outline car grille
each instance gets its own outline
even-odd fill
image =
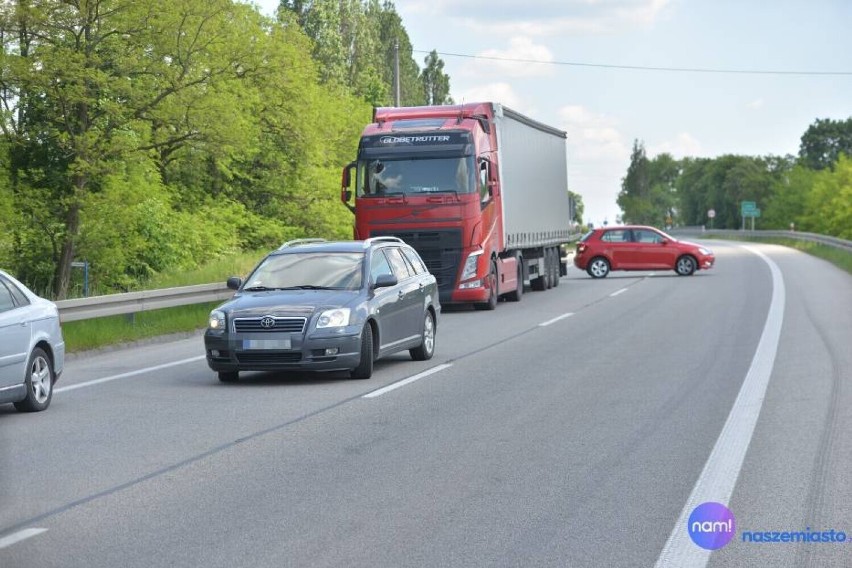
[[[395,236],[400,238],[415,249],[421,257],[430,273],[435,276],[442,300],[452,292],[459,267],[461,262],[462,248],[461,230],[455,229],[441,229],[443,230],[419,231],[372,231],[370,236]]]
[[[265,353],[243,352],[235,352],[238,363],[243,364],[254,364],[273,365],[281,363],[291,363],[301,361],[302,357],[301,352],[285,352]]]
[[[274,325],[270,327],[266,327],[261,324],[262,320],[267,319],[262,317],[254,317],[252,318],[235,318],[234,323],[235,331],[239,333],[289,332],[292,333],[303,333],[306,323],[306,318],[298,317],[273,317]]]

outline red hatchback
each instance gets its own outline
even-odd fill
[[[586,234],[577,245],[574,260],[575,266],[586,271],[594,278],[603,278],[612,270],[653,270],[670,269],[680,275],[687,276],[693,274],[695,270],[711,268],[716,260],[712,251],[698,244],[678,240],[655,228],[646,226],[615,226],[595,229]]]

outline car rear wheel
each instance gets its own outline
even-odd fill
[[[435,330],[436,332],[434,317],[431,311],[427,310],[424,319],[424,324],[422,334],[422,342],[420,346],[409,350],[412,359],[418,361],[423,361],[431,359],[434,353],[435,343]]]
[[[363,327],[362,334],[360,356],[360,360],[359,365],[350,372],[351,379],[368,379],[372,376],[374,359],[373,340],[373,332],[369,323]]]
[[[49,405],[52,399],[53,385],[55,377],[51,359],[42,348],[36,347],[31,354],[28,362],[25,380],[26,396],[22,401],[14,403],[16,409],[23,412],[36,412],[45,410]]]
[[[595,257],[588,263],[587,271],[590,276],[594,278],[603,278],[607,276],[610,270],[609,262],[604,257]]]
[[[498,287],[497,268],[496,263],[492,261],[490,271],[488,276],[489,290],[489,297],[487,302],[474,304],[474,307],[479,310],[493,310],[496,308],[499,294]]]
[[[683,255],[677,260],[675,270],[678,275],[684,276],[688,276],[693,274],[696,269],[696,262],[694,258],[687,255]]]
[[[239,371],[221,371],[217,374],[220,382],[227,383],[233,383],[239,380]]]

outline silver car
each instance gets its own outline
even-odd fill
[[[13,403],[19,411],[30,412],[45,410],[50,404],[54,385],[63,370],[65,353],[65,345],[61,330],[57,306],[52,302],[38,296],[10,275],[0,269],[0,403]]]

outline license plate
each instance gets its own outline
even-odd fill
[[[292,348],[290,339],[247,339],[243,341],[243,350],[288,350]]]

